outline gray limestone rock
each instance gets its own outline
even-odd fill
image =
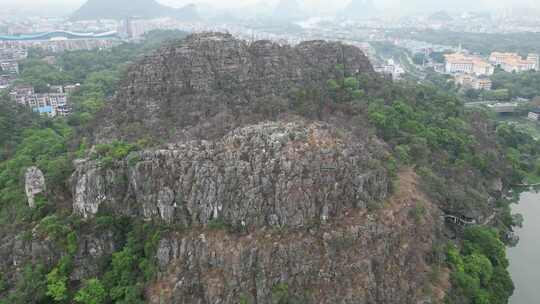
[[[92,217],[102,208],[113,211],[120,215],[141,216],[147,219],[160,219],[168,223],[191,225],[206,225],[218,219],[232,226],[284,226],[299,227],[326,220],[341,214],[348,208],[365,207],[368,202],[379,202],[387,196],[389,180],[385,171],[372,164],[376,159],[373,152],[377,144],[368,140],[356,140],[324,123],[285,123],[273,122],[254,125],[234,130],[221,139],[213,141],[190,141],[169,145],[168,149],[143,151],[129,157],[138,161],[124,161],[117,163],[114,169],[101,168],[98,161],[87,161],[79,164],[72,178],[74,205],[74,212],[84,217]]]
[[[46,191],[46,187],[45,178],[43,172],[37,167],[35,166],[27,168],[25,175],[25,190],[28,204],[30,208],[35,208],[35,199],[37,195],[42,194]]]

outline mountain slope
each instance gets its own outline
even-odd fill
[[[75,20],[111,19],[120,19],[130,17],[146,18],[169,17],[175,17],[184,20],[190,20],[199,19],[195,5],[188,5],[182,8],[177,9],[165,6],[160,4],[154,0],[118,0],[114,1],[102,0],[89,0],[78,9],[74,12],[71,18]]]

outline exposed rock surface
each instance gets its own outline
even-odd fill
[[[220,220],[234,226],[285,226],[298,227],[326,220],[341,214],[349,208],[365,208],[369,202],[379,202],[387,196],[389,181],[386,172],[380,166],[373,154],[384,154],[385,149],[374,141],[354,139],[325,124],[292,123],[264,123],[237,129],[218,141],[194,141],[171,145],[168,149],[138,152],[128,156],[129,161],[120,162],[113,168],[101,168],[98,161],[89,161],[79,164],[72,181],[75,213],[87,217],[95,215],[99,209],[112,210],[117,214],[143,217],[147,219],[160,218],[168,223],[182,224],[186,226],[205,225],[214,220]]]
[[[45,178],[43,172],[38,168],[34,166],[27,168],[25,175],[25,190],[28,204],[30,208],[35,208],[35,199],[37,195],[42,194],[46,191],[46,187]]]
[[[0,262],[0,269],[7,270],[2,277],[6,281],[11,282],[16,281],[23,273],[24,266],[30,265],[35,266],[40,265],[48,267],[54,267],[59,259],[65,255],[65,248],[61,247],[57,242],[46,237],[41,233],[38,225],[32,232],[30,236],[23,234],[2,238],[0,248],[0,254],[3,258]],[[73,254],[73,271],[70,277],[71,280],[80,282],[84,279],[99,275],[100,263],[117,249],[114,240],[112,233],[99,231],[85,233],[80,231],[79,235],[77,251]]]
[[[333,42],[316,41],[304,42],[294,47],[266,41],[249,42],[238,40],[227,34],[210,33],[191,36],[181,42],[161,49],[131,67],[111,107],[105,110],[98,124],[97,141],[109,141],[114,138],[135,139],[147,136],[169,142],[190,139],[209,139],[218,138],[237,127],[262,121],[288,108],[293,90],[301,88],[325,88],[328,80],[337,74],[358,75],[371,75],[373,71],[368,59],[358,48]],[[339,64],[344,70],[337,69]]]
[[[289,298],[301,299],[300,303],[369,303],[376,304],[435,303],[443,298],[447,277],[442,274],[439,286],[429,280],[430,267],[426,264],[437,238],[439,220],[436,210],[416,188],[416,177],[411,171],[400,174],[400,190],[386,202],[385,207],[377,211],[351,210],[339,218],[306,231],[298,230],[283,231],[275,230],[264,230],[242,235],[233,235],[220,232],[199,230],[183,233],[172,233],[161,239],[157,255],[160,269],[160,279],[148,290],[150,303],[239,303],[241,298],[250,303],[270,304],[276,302],[277,287],[284,283],[289,292]],[[414,208],[426,208],[425,216],[414,219],[411,213]]]

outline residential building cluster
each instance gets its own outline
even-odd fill
[[[445,55],[446,64],[445,67],[445,72],[451,74],[459,74],[463,73],[470,74],[478,76],[491,76],[494,72],[494,66],[484,59],[479,56],[466,54],[462,52],[457,52],[457,53]]]
[[[69,96],[79,88],[79,83],[74,85],[58,86],[49,86],[49,93],[36,93],[32,86],[15,86],[10,93],[10,96],[13,101],[19,104],[30,108],[35,112],[52,117],[69,115],[71,110],[69,103]]]
[[[454,75],[455,83],[460,85],[465,88],[470,88],[478,90],[490,90],[492,86],[489,76],[493,75],[496,67],[499,67],[507,72],[523,72],[533,70],[540,70],[540,56],[537,54],[529,54],[525,59],[516,53],[509,53],[493,52],[487,60],[477,55],[471,55],[461,51],[454,53],[445,55],[445,62],[444,71],[445,73]]]
[[[27,58],[28,54],[26,50],[18,48],[0,48],[0,90],[4,90],[11,86],[13,82],[17,79],[17,75],[19,74],[19,61]]]
[[[392,59],[391,59],[384,61],[384,64],[374,66],[374,68],[375,72],[383,74],[383,75],[389,79],[394,80],[400,80],[405,72],[405,71],[401,65],[397,63]]]

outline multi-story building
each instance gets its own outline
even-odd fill
[[[75,92],[80,89],[80,83],[75,83],[77,84],[69,85],[64,86],[64,93],[68,95],[69,96]]]
[[[539,69],[539,54],[529,54],[525,60],[519,54],[515,53],[507,53],[493,52],[489,58],[490,63],[494,65],[499,66],[506,72],[521,72]]]
[[[14,87],[11,93],[11,94],[24,95],[30,95],[35,93],[34,87],[29,85],[21,85]]]
[[[540,55],[535,53],[529,53],[526,60],[529,62],[531,62],[535,63],[535,69],[536,71],[540,71]]]
[[[477,90],[491,90],[492,88],[492,81],[488,78],[477,78],[473,81],[472,86],[473,88]]]
[[[494,74],[494,67],[488,62],[482,58],[478,56],[462,54],[464,53],[457,53],[445,55],[446,62],[445,67],[445,72],[451,74],[462,73],[478,75],[479,76],[484,75],[488,76]]]
[[[377,73],[380,73],[392,80],[400,80],[405,71],[399,64],[395,63],[393,59],[391,59],[387,61],[383,65],[375,66],[374,69]]]

